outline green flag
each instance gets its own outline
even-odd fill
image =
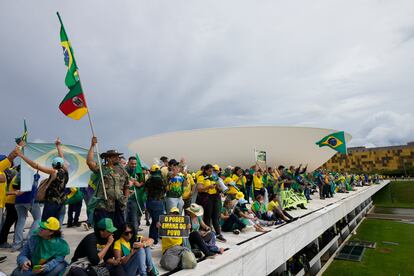
[[[24,121],[24,129],[23,133],[21,137],[15,138],[15,143],[19,145],[22,141],[26,143],[27,143],[27,139],[28,133],[25,118]]]
[[[137,174],[141,174],[143,173],[142,168],[141,162],[139,157],[137,153],[136,155],[137,165],[135,169],[135,173]]]
[[[343,154],[347,154],[345,135],[343,131],[334,133],[331,134],[326,136],[315,144],[320,146],[318,147],[322,147],[327,146]]]
[[[63,51],[65,65],[67,66],[67,73],[65,78],[65,82],[66,86],[70,89],[75,86],[79,79],[76,62],[74,57],[74,53],[64,27],[61,19],[59,13],[57,13],[59,19],[61,24],[60,33],[60,38]]]

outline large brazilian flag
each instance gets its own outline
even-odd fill
[[[316,143],[320,147],[328,146],[329,147],[343,154],[347,153],[346,143],[344,131],[340,131],[342,132],[338,132],[330,134],[326,136]]]
[[[68,164],[69,172],[69,181],[67,187],[87,187],[90,178],[91,172],[86,164],[86,159],[88,150],[80,147],[69,145],[61,145],[65,160]],[[51,167],[52,159],[58,156],[55,144],[49,143],[28,143],[24,149],[24,154],[30,159],[35,161],[35,162],[44,166]],[[37,172],[29,166],[22,160],[21,167],[21,191],[31,191],[33,180],[33,175]],[[39,172],[42,180],[49,176],[40,172]]]

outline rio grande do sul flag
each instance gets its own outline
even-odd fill
[[[82,118],[88,111],[86,104],[86,103],[83,92],[79,81],[75,85],[69,92],[62,101],[59,106],[59,109],[67,116],[73,119],[78,120]]]
[[[59,106],[60,110],[67,116],[73,119],[78,120],[82,118],[88,111],[84,95],[82,89],[79,77],[78,70],[72,48],[64,27],[63,23],[60,17],[59,13],[57,13],[61,26],[60,31],[60,38],[63,51],[65,65],[67,66],[67,71],[65,79],[65,84],[70,90]]]

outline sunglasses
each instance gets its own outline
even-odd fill
[[[134,233],[131,231],[125,231],[124,234],[127,235]]]

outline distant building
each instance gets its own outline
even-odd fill
[[[338,153],[331,158],[328,162],[323,165],[323,167],[329,170],[338,171],[373,173],[382,173],[388,175],[414,175],[414,142],[410,142],[406,145],[373,148],[359,147],[348,148],[348,155],[343,155]]]

